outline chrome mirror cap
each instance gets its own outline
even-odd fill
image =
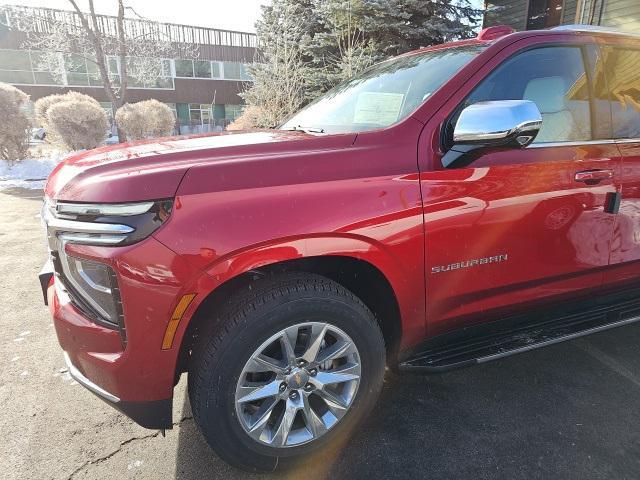
[[[527,100],[501,100],[499,101],[488,101],[475,103],[463,109],[455,125],[453,137],[454,144],[482,144],[488,146],[505,146],[510,143],[515,147],[524,147],[528,145],[534,140],[542,125],[542,117],[535,103]]]

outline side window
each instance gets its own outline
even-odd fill
[[[482,101],[503,100],[529,100],[535,102],[543,117],[543,125],[534,143],[582,141],[592,140],[589,94],[589,87],[581,49],[577,47],[543,47],[520,53],[504,62],[479,85],[467,98],[462,107]]]
[[[610,92],[614,138],[640,138],[640,50],[607,48],[605,55],[605,70]]]

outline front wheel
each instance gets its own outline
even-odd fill
[[[277,465],[286,466],[295,462],[297,458],[343,440],[373,406],[381,389],[385,363],[384,341],[374,316],[358,298],[335,282],[316,275],[292,273],[261,280],[235,295],[217,315],[224,321],[214,334],[206,336],[195,349],[189,373],[189,390],[194,417],[207,442],[223,459],[236,466],[251,470],[273,470]]]

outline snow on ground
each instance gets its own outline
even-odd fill
[[[52,152],[48,155],[40,158],[30,158],[15,162],[11,165],[7,162],[0,160],[0,190],[17,187],[31,189],[43,189],[46,182],[46,178],[60,161],[69,154],[65,152]]]

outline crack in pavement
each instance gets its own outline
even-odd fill
[[[86,462],[74,470],[67,478],[67,480],[71,480],[79,473],[91,465],[96,465],[108,460],[121,451],[123,447],[135,441],[148,439],[150,438],[154,438],[161,434],[160,430],[151,434],[143,436],[131,438],[121,442],[117,449],[102,457],[92,460]],[[177,422],[172,423],[172,428],[180,425],[187,420],[192,420],[194,416],[187,416],[182,418]]]

